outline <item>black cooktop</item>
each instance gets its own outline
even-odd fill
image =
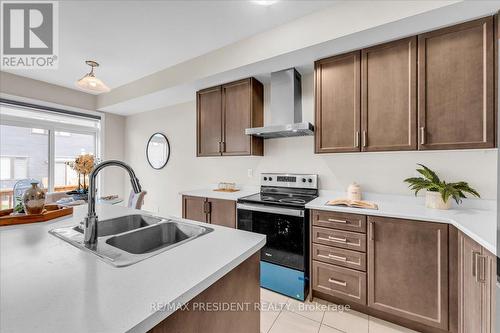
[[[238,199],[238,202],[256,203],[263,204],[284,205],[288,206],[303,207],[306,205],[305,204],[315,199],[318,195],[309,195],[286,193],[261,193],[263,192],[248,196]]]

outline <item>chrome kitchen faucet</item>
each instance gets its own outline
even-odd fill
[[[118,160],[109,160],[100,163],[94,168],[89,177],[88,206],[88,212],[87,216],[84,220],[84,243],[87,248],[95,248],[97,244],[97,227],[98,217],[95,211],[96,181],[97,174],[106,167],[111,166],[116,166],[124,168],[129,174],[132,188],[135,193],[141,192],[141,185],[132,168],[127,164]]]

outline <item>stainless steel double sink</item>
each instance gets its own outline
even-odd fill
[[[212,228],[183,222],[176,220],[138,214],[134,214],[106,220],[98,221],[98,237],[97,248],[91,249],[84,245],[83,229],[81,225],[59,228],[48,232],[83,250],[93,253],[109,263],[117,267],[127,266],[138,262],[200,237],[212,231]]]

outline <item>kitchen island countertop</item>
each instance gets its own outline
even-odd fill
[[[83,332],[146,332],[176,310],[165,305],[183,305],[258,251],[265,243],[265,236],[210,224],[214,231],[203,236],[130,266],[117,268],[102,261],[95,255],[77,248],[47,232],[51,229],[74,225],[80,222],[86,213],[86,205],[74,208],[73,216],[47,222],[4,227],[0,227],[0,331],[5,333],[16,332]],[[96,205],[100,220],[131,214],[139,211],[118,206]],[[189,221],[196,224],[202,223]]]

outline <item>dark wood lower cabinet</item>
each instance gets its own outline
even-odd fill
[[[154,327],[147,333],[220,333],[224,332],[241,333],[258,333],[260,329],[260,312],[258,306],[260,299],[260,254],[257,253],[242,263],[211,286],[187,303],[185,310],[178,310]],[[234,311],[209,311],[203,309],[212,306],[223,305],[225,304],[237,304],[242,306]],[[248,308],[244,305],[248,304]]]
[[[187,219],[229,227],[236,228],[236,202],[232,200],[217,199],[211,198],[188,196],[182,195],[182,217]]]
[[[448,330],[448,226],[445,224],[380,217],[368,217],[368,307],[444,330]]]
[[[227,200],[219,199],[208,198],[209,208],[209,223],[234,228],[236,228],[236,205],[235,201],[231,200]]]
[[[182,196],[182,216],[183,218],[201,222],[208,222],[208,218],[206,208],[206,198],[201,197],[187,196]]]
[[[350,300],[350,301],[362,304],[366,304],[366,273],[351,269],[323,263],[315,261],[313,261],[313,285],[315,289],[328,294]]]
[[[452,225],[430,222],[381,217],[364,216],[365,220],[359,215],[313,210],[311,214],[311,282],[310,298],[316,297],[338,304],[348,304],[353,309],[409,328],[424,333],[495,333],[495,301],[496,257]],[[358,250],[346,249],[340,242],[349,241],[349,237],[340,236],[346,223],[338,221],[366,221],[366,228],[361,228],[356,232],[349,232],[349,236],[357,235],[356,239],[362,240],[366,237],[366,252],[362,246]]]
[[[473,240],[459,231],[455,230],[450,230],[450,237],[453,237],[453,242],[450,248],[450,257],[454,257],[454,266],[451,267],[456,273],[456,277],[450,280],[450,289],[456,296],[456,301],[450,311],[450,316],[453,332],[466,333],[494,333],[495,302],[492,298],[495,294],[496,268],[496,257]]]

